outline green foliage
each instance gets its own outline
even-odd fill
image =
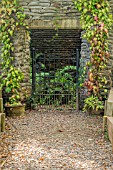
[[[88,66],[89,67],[88,78],[89,76],[88,81],[87,81],[83,84],[87,87],[88,91],[89,96],[90,95],[92,94],[97,96],[102,100],[101,88],[102,89],[104,89],[104,93],[107,94],[107,91],[106,86],[107,82],[106,77],[102,77],[104,76],[100,73],[105,69],[109,59],[110,53],[109,55],[108,43],[108,39],[109,35],[108,33],[111,28],[113,22],[109,2],[106,0],[89,0],[91,1],[83,0],[73,0],[73,2],[75,6],[81,13],[81,23],[85,32],[83,38],[87,39],[90,44],[91,54],[90,62],[88,62],[86,66]]]
[[[86,67],[84,67],[80,66],[79,71],[78,85],[79,87],[83,87],[84,83],[86,77],[87,71]]]
[[[98,97],[96,96],[91,95],[91,96],[85,99],[85,102],[83,110],[84,112],[94,110],[98,111],[100,109],[104,109],[104,102],[98,99]]]
[[[50,73],[44,72],[38,73],[36,77],[37,77],[36,80],[37,84],[36,88],[36,92],[40,95],[38,100],[40,104],[47,104],[49,102],[51,104],[59,105],[65,102],[69,99],[70,101],[70,103],[75,102],[75,99],[76,85],[74,81],[74,79],[71,74],[72,71],[76,71],[76,67],[74,66],[65,66],[64,68],[57,70],[53,78],[52,79]],[[72,99],[72,96],[74,96],[74,99]],[[73,93],[75,94],[72,94]]]
[[[30,95],[32,96],[26,97],[26,102],[25,100],[26,106],[26,110],[31,109],[35,109],[37,106],[36,101],[35,94]]]
[[[1,17],[2,24],[0,30],[0,39],[3,45],[1,57],[2,61],[2,70],[3,72],[1,76],[0,75],[0,79],[1,85],[0,83],[0,88],[1,90],[4,86],[7,93],[11,93],[12,95],[9,99],[9,103],[12,104],[18,102],[20,99],[20,95],[19,90],[20,86],[20,82],[22,82],[23,78],[23,74],[20,69],[15,67],[14,63],[15,63],[14,51],[13,38],[16,32],[22,27],[26,29],[28,29],[28,27],[25,22],[26,15],[23,12],[23,8],[18,5],[17,0],[2,0]]]
[[[106,141],[110,141],[109,138],[108,131],[106,127],[104,134],[104,138]]]

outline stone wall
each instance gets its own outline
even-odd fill
[[[82,38],[81,47],[81,53],[80,64],[80,68],[79,68],[82,74],[83,72],[83,68],[86,67],[86,63],[90,61],[90,46],[88,42],[86,41],[88,40],[82,39],[83,34],[84,36],[85,31],[82,31],[81,34],[81,40]],[[81,105],[80,103],[80,108],[83,108],[84,102],[84,100],[88,94],[87,89],[86,87],[81,87],[79,93],[80,91],[80,99],[81,103],[80,101]],[[88,75],[85,76],[84,74],[85,77],[83,79],[86,80],[88,79]],[[81,80],[82,80],[82,76],[79,72],[79,76]]]
[[[72,1],[72,0],[32,0],[33,1],[29,0],[22,1],[24,0],[19,0],[19,3],[24,7],[26,15],[27,14],[29,18],[28,22],[30,27],[31,28],[35,28],[39,29],[40,28],[54,28],[54,23],[56,18],[59,19],[60,28],[72,28],[76,29],[81,28],[80,21],[79,23],[80,14],[74,7]],[[109,75],[107,74],[111,75],[108,79],[112,78],[113,81],[113,75],[112,77],[113,71],[113,31],[112,32],[111,30],[109,39],[110,55],[110,60],[108,64],[107,69],[105,73],[105,74]],[[86,47],[86,50],[85,48],[84,44],[86,43],[83,39],[82,45],[82,49],[81,53],[86,63],[87,57],[89,60],[89,52],[88,52],[88,56],[87,54],[85,54],[85,58],[83,53],[89,50]],[[110,4],[113,14],[113,0],[110,0]],[[111,84],[108,80],[108,89],[111,85]],[[83,47],[85,50],[85,51],[83,52]]]
[[[60,28],[77,29],[81,29],[80,20],[79,21],[80,15],[80,13],[76,10],[75,10],[73,5],[72,0],[23,0],[19,0],[19,3],[23,6],[28,17],[28,19],[27,19],[30,29],[37,29],[44,28],[42,29],[50,28],[54,28],[55,23],[57,20],[55,19],[58,19],[58,23],[60,26]],[[26,91],[27,89],[28,94],[29,94],[31,90],[30,86],[30,56],[29,39],[26,35],[25,31],[22,30],[16,34],[14,42],[15,42],[15,50],[16,62],[15,64],[20,67],[24,73],[24,82],[22,85],[22,91]],[[105,74],[108,78],[109,79],[108,84],[108,89],[110,88],[111,84],[111,78],[113,82],[113,78],[113,31],[110,32],[109,43],[111,56],[106,71],[102,74]],[[81,51],[81,65],[86,63],[86,60],[89,60],[89,46],[85,40],[82,40]],[[113,9],[113,0],[110,0],[110,4],[112,8]],[[1,44],[0,47],[1,49]],[[113,14],[113,10],[112,11]]]
[[[105,71],[102,72],[102,75],[106,77],[107,81],[106,87],[108,90],[109,92],[109,90],[113,85],[113,30],[112,28],[109,33],[109,37],[108,42],[109,40],[109,45],[110,59],[109,60],[106,68]],[[113,0],[110,0],[111,12],[113,15]],[[103,88],[101,92],[104,96],[104,93]],[[113,28],[113,24],[112,27]]]
[[[102,72],[102,75],[106,77],[107,81],[106,87],[109,92],[110,89],[113,85],[113,28],[111,31],[110,29],[109,38],[109,45],[110,59],[105,70],[105,71]],[[86,66],[86,62],[90,61],[90,47],[87,41],[83,39],[82,38],[81,49],[81,53],[80,68],[81,69]],[[80,101],[83,101],[81,102],[82,104],[85,102],[83,102],[86,97],[88,94],[87,90],[84,86],[84,88],[80,89]],[[111,12],[113,15],[113,0],[110,0]],[[104,96],[105,93],[104,92],[102,88],[101,93]],[[84,31],[81,32],[81,38],[84,33]],[[89,78],[86,75],[85,79]]]
[[[57,18],[57,21],[59,18],[58,24],[59,24],[61,28],[76,28],[74,27],[79,28],[81,27],[79,22],[80,14],[77,10],[75,10],[73,5],[72,0],[36,0],[30,0],[22,1],[24,0],[19,0],[20,4],[24,7],[25,11],[25,12],[29,18],[28,22],[31,29],[32,28],[54,28],[54,26]]]
[[[32,29],[41,29],[41,28],[45,29],[52,28],[54,29],[57,21],[60,26],[60,28],[66,29],[79,29],[81,28],[79,20],[80,16],[80,13],[76,10],[75,10],[73,5],[72,0],[35,0],[28,0],[22,1],[24,0],[19,0],[19,3],[23,6],[24,10],[28,17],[28,24],[31,30]],[[26,67],[22,67],[22,70],[25,71],[24,68]],[[27,77],[25,81],[29,80],[28,79],[28,74]],[[25,90],[26,86],[24,83],[25,87],[22,88]],[[22,56],[21,59],[23,62]]]
[[[30,29],[51,28],[55,29],[55,25],[56,19],[59,19],[59,22],[60,28],[80,28],[80,26],[79,19],[80,15],[74,8],[73,4],[71,0],[31,0],[33,1],[29,0],[22,1],[24,0],[19,0],[20,5],[25,9],[26,10],[24,10],[28,17],[27,21]],[[14,54],[15,52],[15,66],[20,67],[24,74],[24,81],[22,84],[22,89],[21,87],[22,95],[26,91],[27,95],[31,93],[30,74],[30,51],[29,44],[30,46],[29,37],[27,41],[26,32],[22,30],[20,30],[16,35],[14,38],[14,43],[15,49]],[[0,50],[2,47],[2,45],[0,45]],[[0,52],[1,54],[1,49]],[[1,65],[0,67],[1,69]],[[23,99],[23,95],[22,96]]]
[[[31,94],[31,88],[32,90],[30,79],[30,59],[31,61],[30,54],[30,38],[28,33],[24,30],[20,30],[15,34],[13,42],[14,44],[14,51],[15,63],[15,67],[19,67],[22,71],[24,75],[24,79],[22,83],[21,84],[21,90],[20,88],[21,94],[21,100],[23,100]],[[3,90],[3,96],[6,101],[8,97],[6,93]],[[0,69],[0,70],[2,74],[2,69]],[[0,47],[2,48],[2,44]],[[1,68],[1,64],[0,66]]]
[[[77,10],[75,10],[73,5],[72,0],[34,0],[30,1],[32,0],[28,0],[22,1],[24,0],[19,0],[20,4],[24,7],[25,11],[25,13],[29,15],[30,19],[30,20],[34,21],[32,20],[50,20],[57,16],[60,16],[60,19],[69,18],[75,18],[73,19],[77,18],[78,19],[80,15]]]

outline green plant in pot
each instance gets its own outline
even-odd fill
[[[21,97],[19,92],[20,86],[21,81],[22,83],[23,78],[23,74],[19,68],[17,69],[11,66],[11,67],[7,76],[5,80],[4,81],[5,86],[6,86],[5,90],[7,93],[11,93],[11,97],[10,95],[9,100],[6,104],[7,105],[16,105],[21,103],[20,100]]]
[[[21,103],[20,85],[21,81],[22,83],[23,78],[23,74],[19,68],[14,68],[16,67],[11,66],[7,75],[8,76],[4,78],[2,82],[2,86],[5,86],[5,92],[8,93],[9,98],[8,99],[6,103],[5,102],[5,106],[6,114],[10,116],[17,115],[23,115],[25,111],[25,105]]]
[[[23,74],[19,65],[15,66],[15,61],[16,57],[14,53],[15,48],[14,43],[14,37],[18,31],[22,28],[22,29],[27,30],[28,28],[27,24],[25,22],[26,16],[23,12],[23,8],[18,4],[17,0],[2,0],[1,6],[2,4],[1,13],[1,18],[2,24],[0,30],[0,38],[2,45],[3,43],[1,58],[2,69],[2,73],[0,77],[0,89],[5,89],[5,92],[8,93],[8,98],[9,96],[7,103],[5,104],[6,112],[9,112],[9,116],[14,110],[14,114],[19,115],[24,112],[25,108],[25,107],[21,102],[21,83],[23,80]],[[18,105],[18,109],[17,107]]]
[[[97,96],[92,95],[88,97],[85,99],[85,102],[83,110],[84,112],[88,112],[90,114],[99,114],[103,112],[104,106],[104,101],[100,100],[99,100]]]

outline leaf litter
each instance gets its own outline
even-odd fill
[[[67,109],[55,110],[52,109],[48,111],[45,109],[39,109],[41,110],[27,111],[25,117],[9,118],[6,119],[6,132],[0,135],[0,168],[4,170],[109,170],[113,169],[113,157],[112,148],[109,140],[105,140],[104,136],[102,132],[102,116],[92,116],[82,113],[83,112],[78,113]]]

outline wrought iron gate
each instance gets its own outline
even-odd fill
[[[64,30],[59,30],[58,37],[52,38],[55,34],[55,30],[32,30],[31,33],[31,45],[32,67],[32,92],[35,98],[36,103],[42,105],[52,105],[57,106],[62,105],[66,105],[70,106],[75,107],[77,99],[77,86],[76,86],[78,79],[78,72],[80,53],[80,47],[81,43],[80,38],[80,29],[75,35],[77,36],[73,36],[74,31],[77,31],[75,30],[66,30],[62,29]]]

